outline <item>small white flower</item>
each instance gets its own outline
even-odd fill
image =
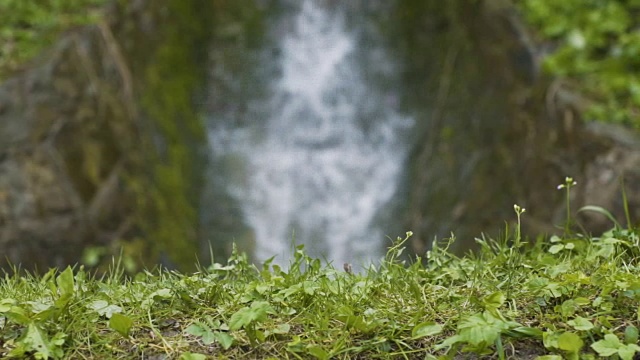
[[[565,177],[565,183],[563,184],[558,185],[557,188],[559,190],[566,188],[569,188],[578,184],[577,183],[572,177]]]

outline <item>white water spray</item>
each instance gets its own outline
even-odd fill
[[[343,14],[320,7],[318,1],[306,0],[301,3],[301,8],[290,30],[281,39],[280,78],[273,79],[270,86],[272,95],[267,101],[257,100],[251,105],[254,118],[243,119],[244,126],[235,126],[223,121],[215,121],[209,135],[214,157],[232,157],[242,168],[234,179],[231,175],[226,182],[227,190],[240,205],[247,225],[253,229],[256,244],[255,257],[261,261],[276,255],[276,263],[287,264],[291,257],[292,243],[304,243],[311,256],[322,257],[340,266],[344,262],[366,264],[381,256],[385,237],[384,220],[379,215],[395,194],[402,171],[407,146],[402,136],[412,124],[412,120],[400,115],[393,110],[392,96],[380,93],[366,82],[364,71],[387,72],[393,67],[381,49],[362,49],[356,44],[355,37],[347,31]],[[358,64],[358,51],[374,51],[376,64]]]

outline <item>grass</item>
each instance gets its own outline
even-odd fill
[[[634,229],[617,227],[597,238],[571,233],[526,243],[520,234],[520,216],[527,216],[523,208],[515,206],[517,223],[498,240],[479,238],[480,251],[459,258],[447,250],[456,238],[436,242],[424,258],[408,259],[402,255],[407,238],[395,240],[382,262],[360,274],[338,270],[306,255],[302,246],[295,248],[295,258],[288,270],[267,262],[260,269],[250,264],[245,255],[235,252],[225,265],[215,264],[190,275],[159,269],[127,277],[117,262],[106,276],[94,277],[82,268],[50,271],[43,276],[6,274],[0,284],[0,357],[30,358],[115,359],[379,359],[586,359],[605,358],[631,360],[637,351],[640,301],[640,236]]]

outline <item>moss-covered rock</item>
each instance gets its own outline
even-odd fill
[[[211,1],[155,1],[113,2],[97,24],[70,31],[29,68],[7,80],[0,88],[0,244],[6,255],[0,259],[0,265],[6,266],[8,261],[28,268],[58,266],[78,262],[86,246],[103,246],[107,253],[118,253],[119,245],[125,245],[125,255],[137,262],[149,265],[157,262],[163,253],[172,264],[184,267],[194,263],[197,246],[197,203],[199,184],[199,150],[204,141],[202,125],[194,107],[195,96],[204,79],[208,39],[210,34]]]
[[[399,0],[389,23],[392,44],[405,67],[406,83],[411,87],[407,107],[421,109],[418,120],[418,133],[409,163],[411,172],[406,227],[414,231],[413,244],[418,254],[427,249],[433,237],[448,236],[453,230],[463,250],[474,246],[474,237],[503,228],[505,219],[515,219],[513,203],[523,206],[528,210],[523,217],[526,230],[531,235],[556,232],[555,225],[564,223],[564,194],[555,189],[568,175],[579,180],[573,198],[573,210],[596,199],[587,192],[598,191],[596,164],[611,154],[626,154],[611,169],[603,195],[597,202],[615,212],[620,219],[624,217],[616,181],[626,171],[628,185],[635,188],[638,146],[623,143],[603,132],[594,131],[581,123],[581,116],[584,110],[579,95],[559,80],[542,75],[539,69],[542,53],[532,39],[529,30],[510,1],[494,0],[481,1],[461,0],[444,2],[434,1]]]

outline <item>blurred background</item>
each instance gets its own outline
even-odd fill
[[[225,0],[41,1],[3,0],[0,4],[0,231],[0,266],[39,270],[79,263],[103,270],[118,256],[130,273],[157,265],[189,271],[213,261],[225,262],[236,246],[258,264],[272,257],[277,264],[287,265],[296,245],[340,268],[346,261],[359,269],[377,261],[396,237],[414,232],[407,245],[410,254],[423,256],[434,240],[456,237],[452,249],[459,253],[474,249],[475,237],[504,235],[515,220],[514,203],[526,208],[522,228],[533,242],[563,231],[566,215],[566,193],[555,188],[571,175],[577,182],[570,195],[574,229],[598,235],[614,225],[601,214],[575,211],[586,204],[606,207],[621,221],[637,225],[640,214],[640,23],[640,5],[627,1],[559,3],[548,0],[386,0],[249,0],[241,2]],[[624,216],[623,183],[630,217]]]

